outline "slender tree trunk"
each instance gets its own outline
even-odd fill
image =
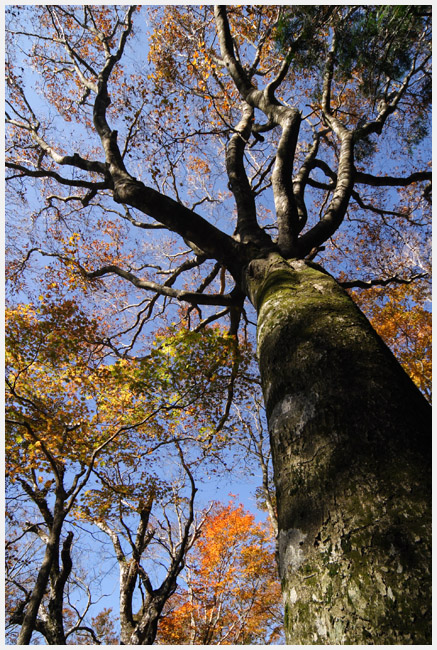
[[[431,644],[430,628],[431,442],[430,406],[344,290],[318,266],[301,260],[285,260],[273,253],[268,258],[252,261],[247,270],[247,287],[258,314],[258,353],[271,440],[277,493],[279,564],[285,604],[286,639],[289,644]]]
[[[129,640],[129,645],[153,645],[155,641],[157,633],[158,625],[166,599],[152,597],[145,608],[145,614],[142,615],[140,620],[131,634]]]
[[[17,645],[29,645],[35,626],[39,608],[47,588],[49,582],[50,572],[59,552],[59,542],[64,519],[63,515],[55,512],[43,560],[36,579],[29,602],[26,608],[24,617],[18,637],[17,641]]]

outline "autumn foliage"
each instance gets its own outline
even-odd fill
[[[432,314],[429,308],[431,304],[422,299],[428,293],[419,285],[406,285],[384,289],[378,288],[372,288],[359,293],[354,291],[354,298],[370,319],[372,324],[380,335],[393,350],[406,371],[427,398],[431,401],[432,387]]]
[[[29,540],[28,561],[36,572],[53,535],[58,572],[50,572],[50,598],[41,591],[40,612],[62,606],[64,614],[49,626],[37,619],[37,629],[50,644],[69,639],[86,644],[91,639],[114,643],[113,613],[107,609],[90,618],[85,630],[73,609],[62,602],[65,594],[56,586],[72,580],[67,591],[79,588],[71,574],[76,526],[95,527],[110,537],[120,566],[120,596],[122,639],[129,641],[136,625],[130,625],[126,597],[139,579],[152,597],[153,589],[147,574],[162,548],[167,549],[169,568],[176,578],[187,562],[184,578],[196,594],[196,642],[215,643],[219,638],[224,642],[279,636],[279,591],[272,540],[264,527],[254,524],[254,516],[240,508],[216,506],[205,514],[194,512],[195,474],[205,464],[214,472],[214,463],[229,443],[229,432],[235,429],[235,420],[226,414],[229,386],[243,404],[251,376],[247,375],[251,360],[251,347],[236,348],[234,339],[217,327],[197,333],[169,327],[156,332],[149,354],[140,360],[108,362],[104,341],[105,323],[90,320],[74,300],[65,300],[53,285],[36,303],[6,309],[6,433],[9,535],[7,559],[7,596],[11,622],[21,623],[23,614],[22,592],[32,594],[32,579],[19,561],[22,537]],[[171,630],[174,604],[185,597],[179,590],[168,608],[163,634],[174,639],[184,633]],[[16,498],[26,494],[23,512],[28,521],[20,522]],[[171,581],[161,603],[162,607],[176,588]],[[218,565],[225,549],[229,550],[224,568]],[[150,607],[145,599],[141,612],[145,615]],[[202,620],[206,615],[210,623],[207,631]],[[36,547],[32,559],[29,554],[32,544]],[[228,602],[230,587],[234,602]],[[166,473],[166,463],[173,469]]]
[[[162,644],[231,645],[240,644],[276,643],[282,638],[282,618],[280,588],[274,554],[274,541],[267,525],[256,523],[253,514],[231,502],[226,506],[217,504],[209,514],[202,531],[191,553],[183,579],[185,584],[169,602],[159,628],[158,642]]]

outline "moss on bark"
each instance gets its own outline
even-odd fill
[[[273,253],[268,258],[252,261],[247,274],[247,287],[258,312],[258,353],[272,446],[278,507],[280,572],[284,587],[287,642],[295,644],[430,644],[430,458],[430,407],[354,303],[331,276],[315,265],[299,260],[285,260]]]

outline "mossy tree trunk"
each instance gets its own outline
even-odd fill
[[[335,280],[318,266],[301,260],[285,260],[275,253],[250,263],[247,273],[248,290],[258,313],[258,353],[272,446],[277,494],[279,531],[278,540],[280,574],[283,586],[287,643],[296,644],[431,644],[430,619],[431,451],[430,407],[357,307]]]

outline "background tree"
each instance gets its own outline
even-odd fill
[[[100,627],[108,640],[114,637],[108,626],[110,613],[100,613],[96,623],[85,619],[93,598],[90,571],[85,571],[86,606],[80,614],[65,602],[76,580],[73,569],[72,543],[76,524],[92,523],[110,536],[120,568],[120,618],[122,642],[132,644],[153,643],[162,608],[176,588],[176,581],[204,519],[195,520],[194,500],[197,490],[193,475],[195,466],[207,461],[212,445],[217,453],[227,437],[214,431],[220,401],[226,404],[229,379],[239,393],[238,372],[233,372],[234,344],[216,328],[205,334],[188,333],[188,339],[170,330],[157,335],[154,352],[136,364],[110,363],[101,344],[103,324],[90,322],[73,300],[66,300],[53,288],[40,298],[38,306],[23,305],[7,310],[7,396],[7,494],[11,521],[8,530],[8,585],[10,626],[22,626],[17,640],[27,644],[35,630],[51,645],[66,644],[67,640],[101,643]],[[157,547],[165,549],[170,559],[159,558],[168,573],[155,590],[142,561],[152,546],[152,565],[158,562]],[[22,540],[34,536],[43,544],[31,561],[35,541],[26,549]],[[133,610],[135,589],[143,594],[139,612]],[[174,474],[178,464],[187,481]],[[129,557],[121,540],[122,533],[130,550]],[[240,371],[248,364],[240,354]],[[175,509],[175,523],[171,523],[170,508]],[[165,451],[175,446],[174,455]],[[25,566],[19,556],[25,554]],[[37,572],[36,583],[31,572]]]
[[[11,622],[22,625],[17,643],[28,644],[34,629],[43,634],[50,644],[66,645],[66,637],[63,622],[64,590],[72,569],[71,550],[74,532],[65,530],[66,519],[87,482],[100,451],[111,442],[110,436],[85,421],[88,409],[83,395],[77,395],[77,388],[82,382],[91,384],[95,375],[94,359],[97,347],[86,343],[96,330],[70,300],[60,305],[48,304],[41,295],[42,304],[38,309],[29,305],[7,312],[6,403],[6,432],[7,478],[10,483],[19,485],[33,508],[37,521],[24,523],[21,537],[27,533],[35,534],[42,540],[45,550],[35,581],[19,582],[19,588],[24,595],[15,608]],[[38,618],[38,611],[45,613]],[[48,585],[49,591],[45,600]]]
[[[241,644],[274,643],[283,640],[283,614],[281,604],[281,597],[274,552],[274,541],[268,527],[255,523],[254,515],[231,503],[226,506],[219,504],[208,513],[206,521],[190,555],[184,574],[185,588],[179,590],[167,604],[167,610],[160,624],[157,640],[160,644],[230,645]]]
[[[42,273],[65,281],[72,291],[85,293],[88,309],[115,315],[106,343],[127,363],[145,342],[145,330],[165,308],[175,322],[198,330],[223,317],[235,337],[240,320],[249,327],[257,312],[257,351],[272,447],[278,517],[279,568],[284,592],[287,641],[295,643],[429,643],[429,485],[430,437],[429,406],[342,287],[385,286],[424,279],[429,235],[430,168],[426,135],[430,102],[430,8],[422,6],[237,7],[38,7],[8,11],[7,106],[7,156],[12,206],[28,203],[35,227],[17,217],[10,238],[10,274],[17,288],[41,260],[50,261]],[[39,178],[44,202],[39,204],[31,183]],[[37,70],[46,103],[35,94]],[[325,268],[312,261],[318,254]],[[228,405],[234,394],[229,381]]]
[[[180,444],[176,442],[182,468],[189,484],[188,496],[184,495],[185,480],[174,480],[158,487],[151,477],[141,473],[141,481],[134,487],[133,475],[129,474],[129,488],[120,481],[123,469],[111,467],[112,480],[106,475],[102,488],[88,495],[83,511],[111,540],[119,567],[120,579],[120,640],[125,645],[150,645],[154,643],[164,606],[177,588],[177,579],[185,565],[187,556],[202,527],[204,518],[196,515],[195,504],[196,486],[192,471],[186,461]],[[147,564],[155,568],[159,562],[163,576],[154,588]],[[91,517],[89,501],[96,503],[97,516]],[[113,503],[114,512],[109,513],[108,500]],[[107,512],[102,516],[102,503],[106,504]]]
[[[241,459],[246,459],[248,463],[248,468],[253,468],[254,462],[261,474],[261,483],[257,488],[255,493],[258,509],[267,512],[272,529],[276,539],[278,534],[277,512],[275,492],[271,462],[271,450],[269,442],[268,431],[265,420],[265,412],[262,406],[262,397],[259,393],[255,384],[252,388],[252,398],[244,413],[236,404],[235,409],[238,415],[238,419],[243,435],[234,439],[237,447],[237,453],[241,464]]]
[[[432,375],[431,354],[432,349],[431,338],[431,321],[432,315],[423,297],[415,298],[418,292],[425,296],[429,293],[417,283],[410,285],[404,284],[384,290],[378,287],[358,293],[354,293],[354,299],[368,315],[372,324],[380,335],[386,342],[390,342],[398,359],[415,383],[427,398],[431,402],[431,379]]]

